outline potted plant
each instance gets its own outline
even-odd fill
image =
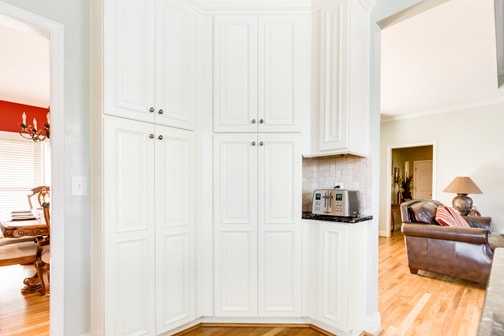
[[[411,192],[412,188],[412,184],[413,176],[407,176],[401,181],[402,195],[403,201],[412,199],[412,195]]]

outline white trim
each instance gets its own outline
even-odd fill
[[[437,175],[435,167],[437,163],[437,144],[436,140],[431,142],[409,143],[404,144],[390,145],[387,146],[387,170],[386,203],[385,210],[386,208],[386,232],[380,232],[380,235],[390,237],[391,233],[391,211],[389,211],[391,207],[392,201],[391,195],[392,189],[392,174],[390,173],[392,170],[392,150],[396,149],[416,147],[427,146],[432,146],[432,163],[433,167],[432,178],[432,200],[437,198],[435,187],[436,183]]]
[[[50,48],[51,54],[50,67],[51,95],[50,93],[51,112],[52,185],[51,202],[51,247],[52,251],[51,270],[50,323],[51,335],[64,335],[64,329],[64,254],[65,249],[64,234],[64,145],[64,56],[64,29],[63,25],[33,13],[0,1],[0,14],[11,16],[47,31],[50,36]]]

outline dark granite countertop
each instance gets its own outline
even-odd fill
[[[311,212],[303,212],[302,215],[302,219],[316,220],[323,221],[327,221],[345,223],[356,223],[370,220],[374,217],[372,216],[367,216],[349,217],[337,216],[312,214]]]

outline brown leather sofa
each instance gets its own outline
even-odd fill
[[[491,233],[491,218],[471,216],[464,217],[471,227],[467,228],[461,227],[441,226],[435,220],[436,210],[442,203],[435,200],[417,199],[402,203],[400,207],[402,220],[402,231],[404,235],[410,272],[416,274],[421,270],[437,273],[485,284],[488,282],[494,250],[497,246],[504,247],[503,235]]]

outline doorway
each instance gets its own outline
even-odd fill
[[[435,197],[433,189],[435,178],[435,149],[436,143],[409,144],[389,146],[387,154],[389,170],[390,172],[387,183],[387,209],[391,209],[387,213],[387,232],[389,237],[392,232],[400,229],[401,222],[400,211],[399,207],[401,202],[419,198],[431,199]],[[406,184],[409,180],[410,193],[405,193]]]
[[[0,15],[17,20],[35,28],[48,36],[50,53],[49,66],[50,88],[49,98],[51,109],[50,121],[51,125],[51,241],[51,292],[50,301],[51,335],[64,335],[64,329],[64,251],[64,182],[64,144],[63,140],[64,132],[63,112],[64,104],[64,25],[15,6],[0,1]]]

